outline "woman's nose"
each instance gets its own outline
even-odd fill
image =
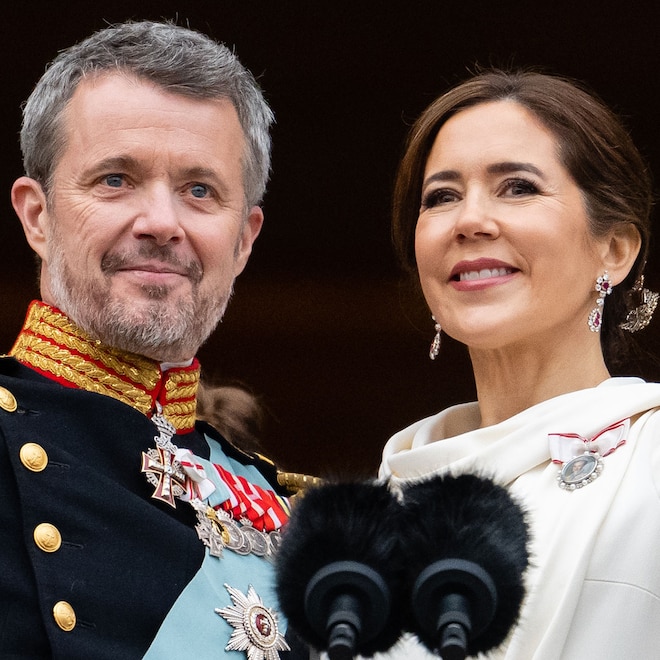
[[[494,206],[489,201],[484,194],[476,193],[466,195],[459,205],[455,222],[454,233],[458,239],[493,238],[499,235],[499,225],[496,219]]]

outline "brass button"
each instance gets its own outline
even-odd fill
[[[3,387],[0,387],[0,408],[1,408],[8,412],[13,412],[17,410],[17,402],[13,394],[7,389]]]
[[[21,462],[25,467],[34,472],[40,472],[48,465],[48,457],[44,449],[39,444],[33,443],[27,443],[21,447],[19,454]]]
[[[75,612],[70,604],[65,601],[58,601],[53,608],[53,615],[56,623],[63,631],[70,632],[76,626],[76,617]]]
[[[42,550],[49,553],[55,552],[61,547],[62,538],[58,529],[53,525],[49,523],[40,523],[35,529],[33,534],[36,545]]]

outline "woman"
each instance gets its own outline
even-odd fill
[[[400,259],[416,274],[436,325],[431,357],[437,356],[441,330],[468,347],[479,401],[453,407],[397,433],[385,446],[381,473],[397,485],[441,473],[477,472],[495,477],[523,503],[530,519],[532,567],[527,573],[527,594],[519,623],[496,656],[512,660],[547,660],[582,658],[658,657],[660,646],[660,420],[660,386],[632,378],[611,378],[609,370],[625,345],[625,335],[648,324],[658,297],[641,286],[649,238],[651,187],[643,161],[620,122],[599,100],[571,81],[538,73],[487,71],[454,88],[431,104],[412,128],[395,187],[394,236]]]

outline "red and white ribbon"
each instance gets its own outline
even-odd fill
[[[626,418],[611,425],[600,431],[591,438],[586,438],[576,433],[552,433],[548,434],[550,453],[553,463],[562,464],[576,457],[585,453],[597,454],[602,457],[609,455],[626,442],[630,427],[630,419]]]
[[[175,457],[182,467],[184,472],[188,478],[186,481],[186,488],[187,492],[181,496],[181,500],[188,501],[195,498],[203,500],[207,499],[216,489],[215,485],[207,476],[203,466],[196,461],[196,457],[190,450],[183,448],[178,448],[175,453]]]
[[[214,469],[226,487],[229,495],[227,499],[216,507],[230,513],[235,520],[248,519],[257,531],[270,532],[281,528],[289,518],[290,510],[286,499],[279,496],[274,492],[252,483],[242,476],[234,475],[219,464],[207,464],[207,469]],[[190,450],[185,448],[175,448],[174,452],[159,447],[159,450],[179,463],[185,476],[185,482],[180,478],[180,484],[185,490],[184,494],[178,495],[179,499],[188,502],[195,500],[205,501],[218,487],[208,476],[204,466]],[[171,477],[159,463],[157,472],[163,472],[161,479],[169,497],[166,501],[174,506],[174,496],[169,492]],[[143,459],[143,471],[149,471],[151,458],[145,453]]]
[[[217,464],[213,464],[217,472],[227,486],[231,494],[230,498],[222,503],[221,507],[236,519],[247,518],[255,528],[261,531],[269,532],[282,527],[289,517],[288,507],[284,499],[277,496],[273,491],[264,489],[241,476],[233,474]]]

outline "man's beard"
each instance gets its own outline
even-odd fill
[[[152,243],[142,244],[137,252],[129,254],[114,254],[103,259],[100,269],[106,278],[107,286],[101,286],[96,282],[76,278],[66,261],[59,236],[56,229],[48,238],[50,288],[54,305],[69,316],[73,322],[92,337],[110,346],[162,362],[179,362],[192,358],[222,318],[232,293],[233,282],[229,283],[228,289],[220,296],[204,298],[200,292],[202,269],[198,262],[182,264],[168,247],[160,247]],[[171,297],[168,286],[143,285],[143,298],[136,303],[132,298],[112,296],[110,289],[110,278],[123,263],[135,262],[139,259],[155,259],[184,269],[191,283],[191,294],[184,296]]]

